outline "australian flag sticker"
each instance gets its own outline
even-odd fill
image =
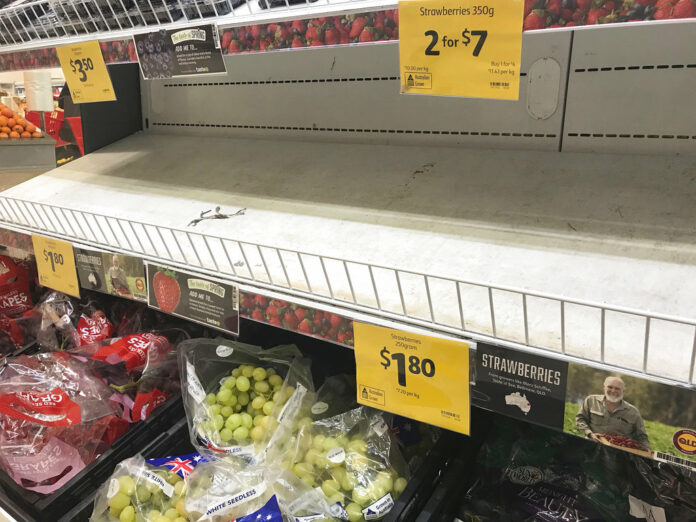
[[[152,466],[160,467],[164,467],[184,478],[186,478],[193,471],[197,464],[208,461],[198,453],[193,453],[179,456],[149,459],[145,461]]]

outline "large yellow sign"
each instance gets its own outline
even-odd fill
[[[105,64],[99,43],[96,40],[59,47],[56,50],[61,66],[68,85],[73,103],[84,103],[117,100],[108,71]]]
[[[399,0],[399,40],[401,93],[439,95],[515,100],[519,98],[519,82],[524,1],[518,0]]]
[[[398,414],[465,434],[470,434],[469,345],[465,342],[444,339],[354,322],[357,392],[358,403]]]
[[[32,235],[32,239],[40,285],[74,296],[79,297],[79,287],[72,245],[68,242],[36,235]]]

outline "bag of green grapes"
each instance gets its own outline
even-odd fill
[[[392,508],[395,500],[407,486],[408,468],[396,444],[392,441],[383,412],[365,407],[360,407],[339,415],[317,421],[302,427],[297,437],[294,451],[284,455],[274,455],[285,469],[289,469],[307,485],[321,490],[331,505],[341,507],[341,519],[357,522],[382,519]]]
[[[219,338],[215,339],[193,339],[181,343],[179,349],[179,364],[182,386],[182,394],[192,442],[198,450],[209,455],[238,457],[248,463],[260,464],[264,458],[264,451],[279,423],[294,423],[306,395],[314,392],[309,362],[294,345],[284,345],[265,350],[255,346]]]
[[[130,522],[147,520],[149,522],[187,522],[187,516],[184,507],[184,501],[188,477],[198,464],[206,462],[206,458],[197,453],[178,456],[145,460],[140,454],[119,463],[111,477],[104,483],[96,494],[94,508],[90,521],[95,522]]]
[[[196,468],[189,481],[184,507],[190,521],[225,522],[232,520],[239,522],[266,521],[281,522],[285,520],[296,522],[334,520],[329,504],[322,494],[305,484],[291,473],[263,466],[246,465],[240,460],[209,461]]]

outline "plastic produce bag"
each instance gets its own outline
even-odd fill
[[[333,520],[330,507],[323,495],[305,484],[291,473],[273,468],[246,465],[240,460],[233,461],[213,461],[202,464],[192,473],[186,495],[185,508],[189,520],[194,521],[226,522],[232,520],[236,522],[247,521],[316,520]]]
[[[183,509],[188,477],[198,464],[205,462],[205,458],[197,453],[178,456],[145,460],[140,454],[119,463],[111,477],[104,483],[96,494],[93,512],[91,518],[91,522],[132,522],[138,520],[147,520],[151,522],[168,521],[187,522],[186,513]]]
[[[79,306],[79,300],[56,291],[50,291],[36,306],[36,311],[41,317],[40,329],[36,334],[36,339],[40,346],[48,350],[58,350],[76,345],[78,336],[73,321],[77,321]]]
[[[388,427],[381,412],[365,407],[360,407],[343,414],[315,422],[301,429],[297,438],[294,452],[288,452],[286,456],[273,455],[281,460],[284,468],[289,468],[309,487],[319,487],[331,505],[339,503],[345,511],[344,516],[352,522],[364,520],[378,520],[388,513],[394,505],[394,501],[406,487],[408,470],[396,446],[391,440]]]
[[[7,355],[32,343],[35,339],[36,334],[39,330],[41,319],[39,315],[32,310],[26,312],[22,316],[15,318],[0,315],[0,355]]]
[[[147,332],[128,335],[124,337],[107,339],[71,348],[66,350],[70,354],[84,359],[98,374],[108,380],[110,384],[121,386],[139,381],[141,376],[162,363],[180,342],[188,338],[188,334],[185,330],[177,328],[170,328],[166,330]]]
[[[254,346],[222,339],[195,339],[181,343],[179,350],[179,367],[182,383],[182,393],[193,444],[203,451],[209,450],[219,454],[236,455],[249,461],[253,458],[258,462],[263,459],[262,451],[267,445],[277,426],[282,422],[290,425],[299,411],[299,404],[305,395],[313,391],[313,387],[308,360],[301,358],[301,354],[295,346],[279,346],[266,350]]]
[[[622,476],[630,483],[630,493],[629,504],[632,513],[647,513],[646,518],[650,516],[657,518],[659,513],[663,512],[667,521],[674,522],[690,522],[696,520],[696,472],[692,469],[677,465],[671,465],[627,453],[622,456],[630,461],[628,473]]]
[[[337,415],[353,409],[357,407],[356,394],[355,377],[344,374],[327,377],[324,382],[317,391],[316,396],[316,400],[311,407],[311,419],[314,421]]]
[[[16,317],[20,316],[33,308],[33,301],[30,289],[30,273],[24,265],[16,262],[10,257],[4,255],[0,255],[0,314],[10,317]]]
[[[589,522],[630,520],[628,500],[629,486],[625,479],[630,473],[626,465],[628,454],[561,433],[504,419],[496,419],[496,429],[489,435],[478,456],[477,478],[465,496],[465,500],[457,515],[461,520],[487,522],[500,521],[531,522],[539,520],[568,520]]]
[[[0,464],[17,483],[26,488],[42,493],[50,493],[59,488],[111,445],[113,441],[127,430],[128,424],[118,417],[121,412],[120,407],[109,400],[112,392],[102,381],[95,377],[87,366],[64,353],[57,352],[9,358],[0,376]]]

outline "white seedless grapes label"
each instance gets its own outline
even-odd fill
[[[159,487],[167,496],[171,498],[174,494],[174,487],[158,475],[149,471],[145,470],[141,470],[140,475],[142,479],[151,483]]]
[[[205,399],[206,395],[204,389],[199,380],[194,367],[188,360],[186,364],[187,372],[188,392],[197,403],[202,403]]]
[[[212,505],[208,505],[202,509],[199,507],[205,498],[199,499],[190,504],[190,511],[194,511],[203,512],[206,518],[225,513],[235,506],[240,505],[259,497],[267,490],[266,482],[262,482],[258,485],[216,502]]]

